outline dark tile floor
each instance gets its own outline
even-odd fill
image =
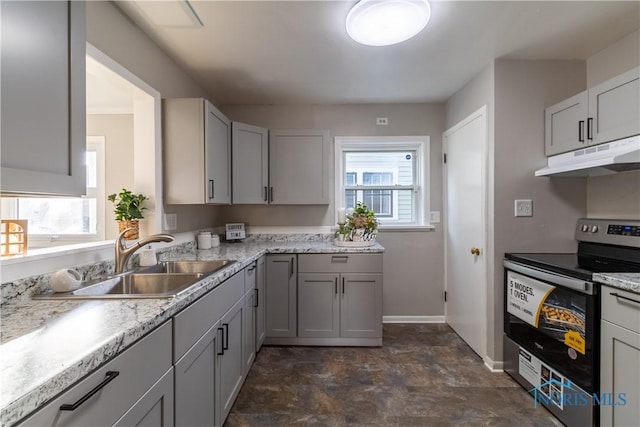
[[[534,408],[532,397],[506,374],[490,372],[475,353],[445,324],[384,324],[383,348],[271,347],[262,347],[224,426],[449,426],[454,425],[477,426],[561,426],[559,422],[542,407]]]

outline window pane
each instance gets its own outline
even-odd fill
[[[97,199],[81,198],[56,199],[52,198],[23,198],[18,200],[18,218],[29,220],[29,234],[49,234],[53,235],[64,234],[97,234],[96,216],[97,208]]]
[[[345,190],[345,206],[347,209],[350,208],[355,208],[356,202],[356,191],[354,190]]]
[[[392,217],[393,213],[392,204],[393,206],[392,194],[392,190],[365,190],[363,193],[363,201],[367,207],[375,212],[376,216],[381,217]]]
[[[357,173],[353,172],[347,172],[346,175],[346,179],[345,181],[347,186],[357,185]]]
[[[362,185],[414,185],[414,166],[415,152],[411,151],[401,151],[397,152],[389,151],[383,152],[349,152],[345,153],[345,168],[347,179],[350,173],[355,174],[362,172]],[[351,184],[346,179],[346,185],[356,185],[355,183]],[[375,181],[380,179],[380,183]]]
[[[97,151],[86,151],[85,164],[86,162],[86,186],[89,188],[97,188]]]

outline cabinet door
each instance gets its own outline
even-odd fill
[[[604,320],[601,320],[601,394],[611,393],[613,403],[620,403],[616,405],[600,405],[600,425],[605,426],[630,426],[637,425],[640,418],[640,335],[629,330]],[[625,405],[620,399],[622,393],[624,395]]]
[[[268,204],[268,129],[237,122],[232,122],[232,198],[233,204]]]
[[[266,288],[265,292],[266,308],[266,337],[296,337],[297,331],[296,325],[297,321],[296,269],[296,255],[268,255],[266,269]]]
[[[245,376],[249,371],[255,359],[256,349],[255,351],[256,342],[255,327],[256,315],[255,294],[255,288],[245,294],[244,298],[243,325],[244,329],[243,334],[243,349],[242,353],[243,361],[243,372]]]
[[[382,337],[382,274],[369,274],[349,273],[341,275],[341,301],[340,312],[341,316],[340,331],[340,337],[359,338],[377,338]]]
[[[271,204],[329,204],[329,187],[330,177],[333,172],[330,166],[330,143],[328,131],[308,130],[298,130],[294,131],[271,131],[269,146],[269,178],[270,192],[269,199]]]
[[[212,326],[202,337],[175,365],[175,421],[177,426],[212,426],[216,424],[215,410],[216,362],[219,342],[217,341],[219,322]]]
[[[640,68],[636,68],[589,89],[589,130],[588,135],[590,144],[597,144],[635,135],[640,134]]]
[[[256,353],[260,350],[266,336],[266,321],[265,298],[266,266],[265,257],[263,256],[257,261],[256,276],[256,306],[257,304],[256,313],[255,329],[256,339]]]
[[[339,275],[330,273],[299,273],[298,278],[298,337],[331,338],[340,336],[340,294]]]
[[[86,148],[86,121],[85,94],[86,66],[85,7],[82,1],[1,1],[0,5],[1,27],[1,72],[1,106],[2,116],[0,156],[1,160],[1,191],[5,193],[23,193],[77,195],[85,194],[86,185],[84,159]]]
[[[243,323],[244,301],[241,299],[221,318],[219,330],[221,339],[221,346],[219,346],[217,372],[219,380],[219,409],[217,411],[219,418],[218,425],[223,425],[226,418],[229,413],[242,384],[244,378],[243,361]]]
[[[545,155],[549,156],[577,149],[587,145],[586,123],[588,112],[588,98],[586,91],[545,109]]]
[[[173,369],[170,369],[166,374],[114,424],[114,427],[127,427],[131,426],[142,427],[170,427],[174,426],[174,399],[173,376]],[[185,425],[178,422],[177,425]]]
[[[206,203],[217,204],[228,204],[231,202],[230,171],[231,152],[230,148],[231,136],[231,122],[217,109],[209,101],[205,101],[206,109],[205,132],[205,171]]]

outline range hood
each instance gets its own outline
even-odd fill
[[[547,167],[535,171],[535,176],[585,177],[590,176],[598,176],[633,170],[640,170],[640,135],[593,146],[549,157]]]

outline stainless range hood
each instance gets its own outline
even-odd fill
[[[619,140],[549,157],[547,167],[535,171],[535,176],[585,177],[590,176],[598,176],[633,170],[640,170],[640,135]]]

